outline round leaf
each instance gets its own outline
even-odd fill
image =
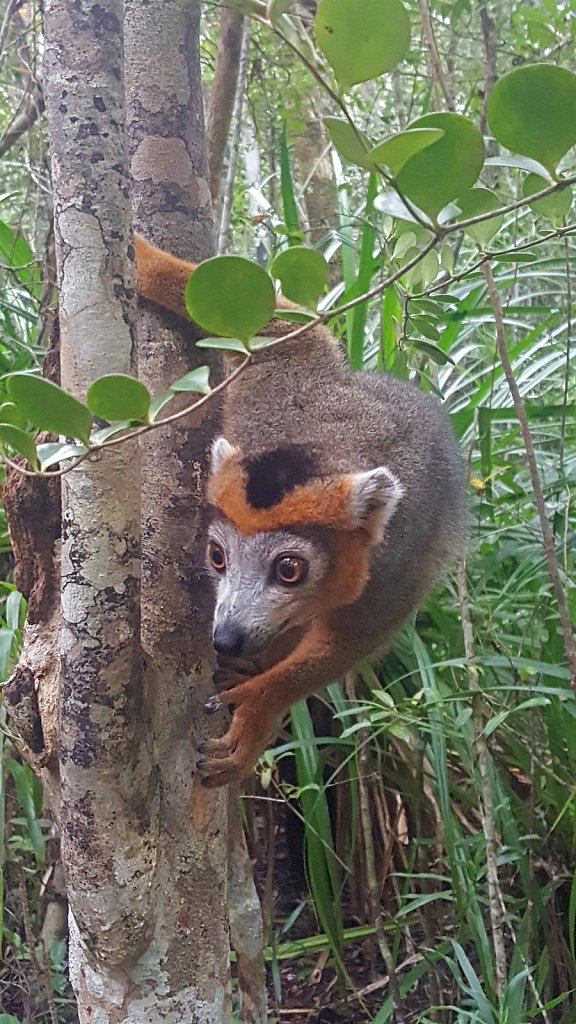
[[[254,263],[241,257],[223,256],[209,259],[198,266],[188,281],[185,291],[185,301],[187,310],[192,319],[202,327],[215,335],[247,341],[273,318],[275,299],[274,289],[270,276]]]
[[[405,163],[397,177],[397,183],[401,193],[433,219],[447,203],[457,198],[474,184],[483,166],[484,148],[481,133],[469,119],[459,114],[443,112],[425,115],[411,124],[409,129],[424,128],[438,128],[445,134],[432,145],[414,155]]]
[[[471,189],[458,197],[457,204],[465,220],[497,209],[500,205],[497,195],[490,189],[479,186]],[[503,222],[504,217],[496,217],[464,228],[465,232],[481,246],[486,246],[490,240],[499,230]]]
[[[569,212],[572,202],[572,195],[571,186],[561,189],[529,204],[532,209],[536,212],[549,219],[556,224],[561,223],[565,215]],[[522,194],[527,197],[534,193],[538,192],[549,186],[549,182],[537,174],[529,174],[524,181],[522,187]]]
[[[7,378],[7,389],[10,397],[25,418],[39,429],[58,434],[75,437],[87,443],[89,438],[92,419],[92,414],[88,408],[55,384],[42,378],[26,373],[14,373]]]
[[[87,404],[92,413],[100,418],[108,421],[125,420],[146,420],[149,412],[151,397],[146,387],[139,381],[129,375],[119,374],[110,374],[97,379],[90,386],[87,393]]]
[[[283,294],[288,298],[307,307],[315,308],[319,297],[325,291],[328,281],[328,265],[323,256],[315,250],[302,246],[295,246],[282,251],[274,260],[271,267],[271,273],[281,281]]]
[[[369,158],[372,163],[386,165],[396,176],[409,158],[436,142],[445,134],[440,128],[416,128],[401,132],[382,141],[375,148],[370,151]]]
[[[85,446],[66,443],[44,443],[37,446],[37,451],[43,473],[49,468],[63,461],[83,455],[87,450]]]
[[[370,170],[373,166],[373,161],[368,155],[372,145],[366,135],[358,129],[355,130],[349,122],[335,117],[325,117],[324,121],[331,141],[335,148],[346,161]]]
[[[195,343],[197,347],[217,350],[238,352],[247,355],[248,353],[247,343],[236,338],[208,337],[199,340]]]
[[[206,395],[210,393],[211,389],[209,382],[209,378],[210,370],[208,366],[200,366],[184,375],[169,386],[170,392],[192,392]]]
[[[6,402],[1,404],[0,405],[0,422],[13,425],[25,430],[27,420],[19,411],[15,404],[11,402]]]
[[[338,82],[342,89],[379,76],[395,67],[405,55],[410,42],[410,24],[408,14],[399,0],[320,0],[315,19],[315,31],[317,43],[334,70]]]
[[[33,469],[38,468],[38,462],[36,449],[34,438],[25,431],[11,424],[0,423],[0,446],[3,448],[7,446],[25,457]]]
[[[501,78],[494,87],[487,104],[487,112],[490,128],[498,141],[512,151],[536,159],[550,171],[554,172],[559,160],[576,142],[576,75],[567,69],[547,64],[534,64],[516,68]]]

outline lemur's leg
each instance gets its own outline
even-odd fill
[[[290,655],[266,671],[236,686],[224,694],[211,697],[205,708],[210,712],[229,704],[234,710],[230,728],[222,738],[205,741],[198,747],[200,754],[209,755],[198,762],[197,767],[203,777],[203,784],[212,787],[224,785],[248,775],[272,735],[276,720],[293,702],[309,695],[354,666],[355,659],[351,653],[350,664],[343,664],[341,649],[336,652],[335,639],[324,623],[318,622],[313,625]]]

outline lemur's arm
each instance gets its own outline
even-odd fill
[[[296,701],[309,695],[353,668],[361,654],[351,651],[348,664],[336,642],[336,637],[324,621],[318,620],[311,627],[291,654],[266,671],[209,700],[205,710],[215,711],[225,704],[234,708],[232,721],[228,732],[221,738],[208,740],[198,746],[199,752],[204,755],[197,765],[205,786],[216,787],[225,785],[249,775],[257,759],[270,740],[277,718]]]

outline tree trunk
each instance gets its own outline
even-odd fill
[[[207,125],[207,151],[210,187],[213,201],[216,205],[220,194],[223,175],[224,155],[237,91],[244,24],[244,16],[235,8],[222,5],[220,12],[216,61],[208,108]]]
[[[141,459],[134,441],[121,446],[98,461],[87,461],[63,478],[62,622],[53,587],[58,525],[39,552],[29,586],[28,661],[20,664],[11,682],[12,704],[22,695],[19,711],[31,760],[49,779],[55,814],[59,818],[70,908],[70,965],[81,1024],[153,1024],[168,1020],[186,1024],[227,1024],[230,1018],[227,901],[226,794],[202,789],[194,778],[195,742],[206,731],[202,705],[211,691],[208,626],[211,603],[202,569],[204,558],[200,521],[201,477],[216,411],[210,408],[195,420],[147,440]],[[45,92],[52,153],[62,346],[62,385],[81,399],[95,376],[132,369],[133,268],[130,262],[131,212],[125,124],[123,6],[121,0],[104,0],[97,8],[83,0],[49,0],[46,6]],[[137,213],[148,233],[174,251],[197,258],[212,252],[211,208],[206,177],[198,53],[198,3],[127,4],[132,164]],[[191,331],[170,331],[147,312],[138,323],[144,378],[156,394],[191,366]],[[59,765],[56,758],[57,634],[61,643]],[[30,504],[20,485],[14,489],[13,517]],[[143,497],[142,595],[140,591],[140,493]],[[37,643],[47,647],[44,670]],[[35,581],[44,581],[33,600]]]
[[[142,636],[146,654],[145,691],[159,777],[160,821],[157,855],[158,898],[155,937],[169,981],[171,1006],[188,1006],[188,1016],[176,1019],[205,1024],[227,1024],[230,1012],[225,986],[230,972],[227,906],[227,793],[204,790],[194,772],[196,744],[208,733],[203,704],[213,691],[210,629],[212,598],[204,569],[205,557],[201,512],[204,472],[217,411],[211,403],[197,415],[149,435],[142,449],[142,513],[143,533]],[[214,253],[211,199],[207,179],[198,45],[199,0],[153,0],[145,5],[129,0],[126,5],[126,54],[129,137],[136,227],[151,240],[179,256],[198,261]],[[156,395],[184,373],[207,359],[193,344],[193,330],[146,310],[138,318],[139,376]]]

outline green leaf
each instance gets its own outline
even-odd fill
[[[431,341],[436,342],[440,340],[440,333],[434,323],[433,318],[422,315],[414,315],[410,317],[410,323],[418,332]]]
[[[419,339],[410,339],[412,347],[427,354],[436,364],[443,365],[450,363],[454,366],[454,361],[450,356],[437,346],[430,342]]]
[[[174,392],[169,389],[159,395],[152,398],[150,405],[149,414],[150,422],[154,422],[162,410],[174,397]]]
[[[268,347],[274,343],[276,339],[265,336],[256,336],[250,340],[248,344],[248,348],[250,352],[254,352],[264,348]]]
[[[384,164],[392,171],[393,175],[397,175],[406,162],[417,153],[437,142],[444,134],[443,130],[436,128],[415,128],[401,132],[382,141],[370,151],[369,160],[374,164]]]
[[[186,307],[191,318],[203,328],[224,338],[239,339],[245,342],[267,324],[274,314],[275,296],[271,277],[254,263],[241,257],[231,256],[219,256],[199,264],[189,279],[185,291]]]
[[[307,307],[316,308],[317,302],[326,289],[328,281],[328,264],[322,255],[315,250],[304,246],[294,246],[279,253],[274,260],[271,267],[271,274],[280,280],[282,287],[283,294],[291,300]]]
[[[92,418],[92,414],[87,407],[54,383],[25,372],[17,372],[6,377],[9,396],[29,422],[33,423],[37,428],[58,434],[76,437],[88,445]]]
[[[288,143],[286,120],[283,120],[279,143],[280,187],[284,220],[289,245],[297,244],[303,236],[300,225],[298,209],[294,188],[290,151]]]
[[[347,161],[367,169],[371,169],[373,165],[373,159],[368,155],[371,150],[372,144],[366,135],[361,131],[355,128],[347,121],[334,117],[325,117],[324,120],[330,140],[340,155]]]
[[[0,404],[0,422],[14,425],[23,429],[26,427],[26,418],[22,416],[15,404],[11,402],[7,402]]]
[[[568,186],[529,204],[533,210],[557,225],[561,223],[569,211],[572,203],[572,187]],[[525,179],[522,186],[522,195],[527,197],[534,193],[541,191],[549,185],[548,181],[537,174],[531,173]]]
[[[66,443],[46,443],[37,445],[37,451],[43,472],[52,466],[69,459],[76,458],[85,453],[87,449],[82,445],[74,445]]]
[[[117,421],[113,424],[92,432],[90,440],[91,445],[101,445],[110,438],[124,431],[127,431],[135,427],[140,427],[142,424],[140,420],[135,420],[129,419],[127,420]]]
[[[404,165],[397,178],[399,190],[433,219],[447,203],[457,198],[474,184],[483,166],[484,148],[481,133],[471,121],[462,115],[451,113],[434,113],[423,116],[411,124],[409,128],[438,128],[445,134],[432,145],[411,157]]]
[[[553,174],[559,161],[576,142],[576,75],[567,69],[547,64],[533,64],[516,68],[502,77],[495,85],[487,103],[487,114],[490,127],[497,140],[513,152],[536,159]]]
[[[519,252],[504,253],[494,256],[495,261],[499,263],[531,263],[537,260],[539,258],[534,252],[523,251]]]
[[[320,0],[314,23],[317,43],[331,65],[341,88],[345,89],[357,83],[375,78],[392,69],[402,60],[410,43],[410,24],[407,12],[398,0]]]
[[[287,13],[293,0],[268,0],[267,9],[267,16],[272,25],[276,28],[283,15]]]
[[[205,395],[210,393],[211,389],[209,381],[210,368],[203,365],[187,373],[170,385],[169,390],[173,392],[192,392]]]
[[[283,308],[277,308],[275,311],[275,318],[280,319],[299,324],[305,324],[315,319],[315,314],[304,310],[290,310]]]
[[[497,195],[491,190],[482,186],[476,186],[458,197],[457,204],[464,218],[474,217],[497,209],[500,205]],[[494,217],[482,223],[466,226],[463,230],[481,246],[485,247],[491,239],[499,230],[503,222],[504,217]]]
[[[0,423],[0,446],[3,448],[7,446],[25,457],[34,471],[38,467],[38,460],[34,438],[30,434],[18,427],[7,423]]]
[[[236,338],[208,337],[197,341],[196,346],[200,348],[213,349],[227,351],[239,352],[245,355],[249,355],[249,351],[245,342]]]
[[[4,221],[0,221],[0,255],[3,259],[13,270],[18,280],[32,290],[36,295],[39,291],[41,276],[39,266],[30,247],[25,239]]]
[[[112,421],[130,419],[142,421],[146,421],[149,411],[151,397],[146,386],[133,377],[125,374],[110,374],[99,378],[90,385],[87,392],[87,404],[92,413],[101,419]]]

